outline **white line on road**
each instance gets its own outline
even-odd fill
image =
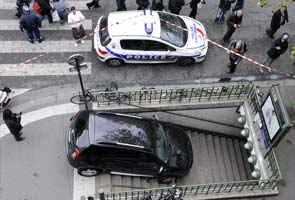
[[[12,64],[0,64],[0,77],[3,76],[40,76],[61,75],[77,75],[77,73],[72,72],[68,71],[71,66],[67,63],[41,63],[33,64],[29,63],[19,67]],[[81,70],[81,74],[91,74],[92,70],[92,64],[90,63],[84,63],[87,64],[87,69],[83,70]]]
[[[79,200],[83,199],[80,197],[87,195],[95,195],[95,177],[83,177],[78,174],[76,169],[74,170],[74,174],[73,195],[73,200]]]
[[[62,115],[66,114],[75,113],[79,111],[79,105],[69,103],[67,104],[63,104],[46,107],[38,110],[33,111],[28,113],[24,113],[22,116],[22,125],[24,126],[34,122],[37,121],[50,117],[58,115]],[[11,134],[10,133],[6,125],[5,124],[1,124],[3,125],[0,125],[0,138],[1,138],[9,134]]]
[[[92,44],[91,40],[85,40],[85,44],[79,44],[78,48],[74,46],[74,42],[72,40],[54,41],[46,41],[46,40],[41,43],[30,44],[28,41],[0,41],[0,53],[41,53],[46,52],[50,53],[69,52],[91,52],[92,48]]]
[[[13,91],[9,94],[10,99],[11,98],[18,96],[27,92],[32,89],[22,88],[17,89],[13,88],[9,88]]]
[[[40,28],[41,34],[42,32],[42,30],[71,30],[71,28],[67,23],[64,25],[60,25],[60,23],[56,23],[50,24],[49,25],[48,20],[44,20],[42,23],[42,28]],[[19,30],[19,20],[1,19],[0,22],[0,24],[6,24],[2,26],[0,26],[0,30]],[[83,26],[85,30],[92,30],[92,20],[86,20],[82,22]]]

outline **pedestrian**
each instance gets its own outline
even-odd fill
[[[75,46],[77,47],[79,43],[84,43],[83,37],[86,36],[86,33],[81,22],[85,20],[85,18],[83,14],[79,11],[77,11],[75,7],[71,7],[71,12],[68,16],[68,22],[70,25],[72,29],[72,32],[73,38],[75,41]]]
[[[288,42],[289,34],[287,33],[283,33],[280,38],[277,39],[273,41],[271,46],[267,53],[267,57],[264,59],[263,64],[269,67],[270,67],[273,61],[279,57],[280,57],[280,55],[284,54],[288,48]],[[261,66],[260,71],[262,73],[263,73],[263,69]],[[268,71],[270,72],[271,70],[269,69]]]
[[[231,6],[231,4],[235,2],[235,0],[220,0],[218,8],[214,22],[217,23],[223,24],[225,20],[225,16],[228,11],[230,10]]]
[[[26,30],[29,42],[34,43],[34,35],[38,40],[40,44],[43,40],[43,39],[39,30],[40,25],[41,27],[41,22],[39,17],[33,12],[31,12],[29,8],[27,6],[23,6],[23,14],[20,19],[20,29],[23,33],[24,30]]]
[[[189,2],[191,10],[191,11],[189,15],[189,17],[196,19],[194,18],[196,18],[198,5],[201,1],[202,0],[191,0],[190,4]]]
[[[138,4],[138,9],[136,10],[140,10],[147,9],[149,5],[149,0],[136,0],[137,6]]]
[[[237,0],[235,5],[232,9],[232,13],[233,13],[239,10],[243,9],[244,4],[244,0]]]
[[[164,8],[163,4],[163,0],[152,0],[152,10],[164,11],[163,10]]]
[[[270,28],[266,29],[266,32],[268,36],[272,39],[274,38],[274,35],[278,29],[279,29],[281,25],[283,25],[287,22],[289,22],[288,15],[287,6],[281,6],[281,8],[280,8],[274,12],[271,21]]]
[[[67,8],[67,6],[64,0],[53,0],[52,6],[53,4],[54,9],[56,9],[60,18],[60,24],[62,24],[62,25],[67,21],[68,15],[70,12],[69,8]]]
[[[24,137],[21,137],[22,133],[21,131],[23,127],[22,128],[21,122],[21,118],[22,112],[17,113],[13,113],[10,109],[5,109],[3,112],[3,119],[10,132],[15,138],[16,141],[21,141],[25,139]]]
[[[53,19],[51,13],[51,12],[53,9],[50,4],[49,0],[35,0],[35,3],[36,1],[42,10],[40,14],[41,14],[41,21],[43,21],[45,17],[45,15],[47,16],[49,23],[53,23]]]
[[[19,18],[22,16],[23,12],[23,11],[22,7],[25,6],[29,7],[29,1],[27,0],[18,0],[16,1],[16,5],[17,13],[14,15]]]
[[[116,0],[117,6],[117,11],[126,11],[127,9],[125,4],[125,0]]]
[[[92,1],[86,4],[89,10],[93,8],[97,8],[101,7],[99,4],[99,0],[92,0]]]
[[[229,50],[234,51],[234,52],[239,54],[244,55],[244,54],[247,50],[246,44],[241,40],[232,40],[229,45],[228,48]],[[237,65],[242,59],[243,58],[239,56],[229,51],[228,50],[230,63],[228,66],[230,69],[230,71],[226,73],[229,74],[230,74],[234,73]]]
[[[169,9],[171,13],[178,15],[179,15],[182,8],[182,6],[186,5],[185,4],[185,1],[183,0],[169,0],[168,5],[168,9]]]
[[[240,10],[236,11],[233,15],[232,13],[227,20],[227,30],[224,36],[223,35],[223,40],[224,42],[228,42],[230,39],[232,35],[237,28],[240,28],[242,20],[243,14],[242,10]]]

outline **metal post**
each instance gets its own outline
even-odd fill
[[[75,57],[76,66],[75,64],[75,66],[77,70],[78,74],[79,80],[81,87],[82,92],[85,106],[85,109],[88,110],[88,106],[87,104],[85,92],[84,88],[81,74],[80,69],[80,65],[78,61],[78,57]]]

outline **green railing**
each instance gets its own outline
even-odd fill
[[[282,179],[276,158],[274,152],[272,151],[267,158],[270,164],[266,167],[271,171],[270,177],[267,179],[261,180],[252,180],[229,182],[217,183],[213,183],[193,185],[178,186],[175,188],[181,191],[181,196],[184,200],[186,196],[187,197],[191,197],[200,195],[221,194],[228,194],[232,192],[245,192],[269,190],[273,190],[279,183]],[[139,190],[135,190],[120,192],[100,193],[100,199],[103,200],[139,200],[143,197],[148,195],[154,200],[158,199],[162,194],[167,194],[173,187],[166,187],[162,188],[144,189]]]
[[[107,91],[109,92],[101,91],[91,91],[91,93],[98,104],[98,106],[102,105],[119,104],[130,104],[128,105],[137,104],[163,103],[178,102],[205,101],[228,100],[238,99],[247,97],[251,94],[254,89],[254,84],[250,83],[241,84],[229,86],[223,86],[201,87],[188,88],[166,89],[146,89],[130,91]]]

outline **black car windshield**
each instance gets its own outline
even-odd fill
[[[159,12],[158,12],[160,19],[161,29],[160,38],[174,45],[179,47],[183,47],[186,44],[187,40],[188,34],[186,30],[186,26],[183,20],[178,16],[172,15],[167,13]]]
[[[154,126],[156,138],[156,154],[159,159],[166,163],[168,162],[169,153],[168,149],[167,136],[163,127],[160,123],[155,123]]]

